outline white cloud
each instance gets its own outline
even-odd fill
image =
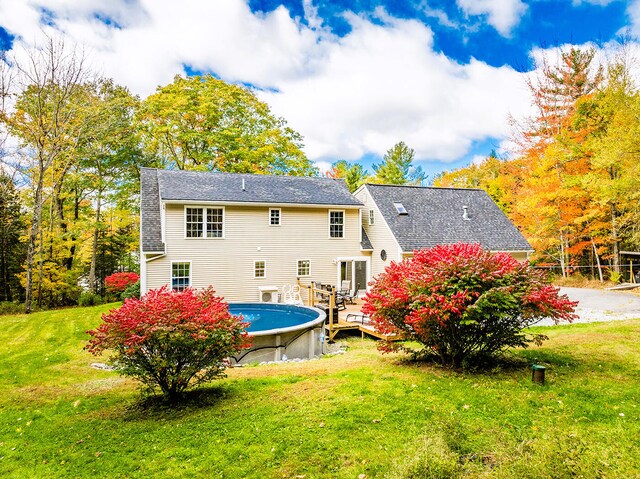
[[[630,20],[631,25],[630,28],[631,34],[635,36],[636,38],[640,38],[640,0],[635,0],[630,2],[627,8],[627,14]]]
[[[468,15],[486,15],[488,23],[492,26],[502,35],[506,37],[510,36],[513,29],[518,23],[527,10],[528,6],[520,0],[456,0],[459,7]]]
[[[283,82],[278,85],[280,92],[260,95],[280,114],[288,118],[293,127],[305,134],[308,154],[318,158],[338,156],[347,159],[355,159],[367,153],[383,153],[400,139],[416,150],[417,158],[451,161],[465,154],[474,140],[489,137],[504,137],[507,133],[506,119],[509,112],[519,116],[528,110],[528,98],[520,74],[508,67],[495,68],[475,60],[466,65],[461,65],[434,51],[431,30],[416,21],[394,20],[385,25],[377,25],[359,17],[349,16],[353,31],[339,41],[325,45],[322,61],[312,75]]]
[[[53,12],[55,25],[46,29],[63,32],[71,40],[87,45],[92,52],[92,63],[99,66],[102,73],[144,96],[154,91],[156,86],[168,83],[188,65],[195,69],[214,72],[227,81],[249,83],[265,89],[258,94],[305,137],[306,153],[312,160],[320,162],[339,158],[354,160],[367,153],[382,154],[400,139],[415,149],[417,158],[450,161],[465,155],[473,142],[491,137],[501,139],[508,135],[507,115],[523,116],[529,109],[529,98],[520,74],[508,67],[496,68],[473,59],[467,64],[460,64],[433,50],[433,32],[419,21],[394,19],[379,9],[374,20],[350,14],[345,15],[353,30],[341,39],[324,30],[312,2],[304,0],[308,26],[293,18],[283,6],[267,14],[252,13],[245,0],[184,0],[179,3],[169,0],[25,0],[0,3],[0,25],[19,37],[15,46],[29,46],[40,34],[40,7]],[[486,7],[490,20],[505,29],[515,21],[498,20],[495,12]],[[110,18],[112,25],[105,25],[104,18]],[[488,2],[493,9],[499,2]]]
[[[594,5],[602,6],[606,6],[616,0],[572,0],[572,4],[575,6],[579,6],[584,3]]]
[[[318,169],[321,174],[324,174],[328,172],[332,167],[332,163],[327,161],[316,161],[318,162],[314,162],[314,166]]]
[[[480,165],[486,160],[487,156],[488,155],[474,155],[472,158],[470,163],[474,165]]]

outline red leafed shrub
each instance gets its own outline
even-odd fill
[[[432,356],[439,362],[452,367],[471,366],[473,361],[487,358],[509,347],[526,347],[531,341],[540,342],[547,338],[542,335],[527,336],[522,330],[545,318],[551,318],[556,322],[573,320],[575,304],[564,295],[558,296],[558,289],[548,283],[544,273],[503,253],[492,254],[477,245],[456,244],[415,251],[413,257],[398,263],[392,262],[383,273],[378,276],[365,298],[363,312],[371,316],[377,330],[384,334],[398,333],[425,345],[422,350],[411,352],[417,355]],[[409,351],[405,346],[390,342],[380,342],[380,349],[386,351],[402,349]]]
[[[140,381],[151,389],[159,387],[166,398],[172,401],[178,398],[187,387],[210,381],[224,375],[225,359],[250,345],[245,329],[246,323],[229,313],[228,306],[211,288],[201,291],[189,289],[177,293],[164,287],[149,292],[140,299],[133,298],[125,300],[123,306],[103,315],[101,326],[87,333],[93,336],[85,348],[95,355],[100,355],[106,350],[112,351],[111,362],[121,374],[130,376]]]
[[[139,281],[139,275],[134,272],[118,272],[106,277],[105,280],[105,284],[106,288],[109,293],[121,293],[130,285],[135,283]]]

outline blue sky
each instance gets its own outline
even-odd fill
[[[344,10],[367,14],[382,6],[390,15],[400,18],[417,19],[431,27],[435,34],[435,48],[449,57],[461,62],[468,62],[471,56],[495,66],[510,65],[517,68],[532,68],[528,53],[533,47],[608,41],[617,36],[618,32],[628,26],[627,1],[573,2],[569,0],[540,0],[526,3],[527,10],[513,30],[510,37],[504,37],[482,18],[471,18],[462,11],[454,1],[440,0],[426,2],[402,0],[381,2],[369,1],[347,1],[315,2],[320,16],[335,34],[343,36],[350,31],[349,23],[342,16]],[[281,5],[285,5],[293,15],[304,18],[303,1],[254,0],[249,2],[253,11],[269,12]],[[451,22],[457,24],[460,28],[452,28],[442,24],[435,15],[436,10],[444,13]]]
[[[400,139],[415,149],[419,164],[431,175],[479,160],[493,150],[508,157],[510,129],[506,117],[524,118],[531,110],[524,77],[535,68],[534,52],[546,51],[550,58],[557,47],[588,44],[604,52],[613,48],[622,35],[628,35],[635,49],[640,28],[640,1],[592,0],[472,0],[368,1],[188,0],[6,0],[0,3],[0,46],[11,55],[37,44],[43,31],[85,45],[94,68],[144,97],[179,74],[208,71],[227,81],[255,87],[258,95],[305,137],[305,152],[323,168],[337,159],[357,160],[368,168]]]

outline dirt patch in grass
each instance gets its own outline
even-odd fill
[[[554,278],[553,282],[554,286],[563,287],[588,288],[593,289],[605,289],[614,285],[617,284],[609,281],[600,282],[599,280],[586,277],[585,277],[578,274],[567,277],[568,278],[558,277]]]

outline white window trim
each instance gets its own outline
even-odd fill
[[[329,209],[327,219],[328,220],[327,229],[328,238],[332,240],[340,240],[346,238],[346,225],[347,219],[345,210]],[[343,235],[340,237],[331,237],[331,212],[341,212],[343,216]]]
[[[297,259],[296,262],[296,277],[310,277],[312,276],[311,259],[304,258],[302,259]],[[308,261],[309,265],[309,273],[306,275],[300,275],[299,272],[299,262],[301,261]]]
[[[268,219],[268,225],[272,227],[280,227],[282,224],[282,212],[281,208],[269,208]],[[279,224],[275,225],[271,223],[271,212],[275,210],[279,211]]]
[[[368,218],[368,226],[375,225],[375,210],[372,208],[369,209]]]
[[[169,286],[170,290],[174,291],[173,286],[173,265],[179,263],[184,263],[189,264],[189,282],[188,287],[193,287],[193,269],[192,260],[175,260],[170,262],[169,271],[169,279],[170,277]]]
[[[253,278],[256,279],[263,279],[267,278],[267,261],[262,259],[258,259],[253,261]],[[259,262],[263,262],[264,264],[264,276],[256,276],[256,263],[258,263]]]
[[[226,211],[224,206],[218,205],[184,205],[183,210],[183,221],[184,239],[189,240],[218,240],[225,239],[226,233]],[[203,237],[187,237],[187,215],[186,210],[187,208],[196,209],[203,209]],[[222,236],[218,237],[207,237],[207,209],[222,209]]]

